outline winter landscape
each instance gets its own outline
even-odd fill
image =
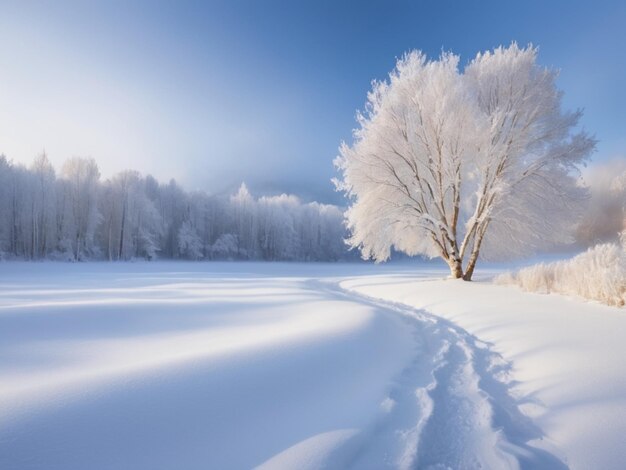
[[[626,60],[625,6],[607,1],[601,7],[574,2],[479,5],[415,2],[213,2],[197,4],[167,2],[43,4],[7,1],[0,16],[0,54],[6,69],[0,81],[0,469],[622,469],[626,460],[626,142],[624,131]]]

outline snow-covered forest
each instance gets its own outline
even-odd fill
[[[0,156],[0,259],[115,260],[129,260],[135,258],[285,260],[314,261],[337,260],[346,254],[342,211],[338,207],[315,202],[304,203],[292,195],[253,197],[243,183],[233,196],[210,195],[202,191],[187,192],[173,180],[163,184],[150,175],[143,176],[134,170],[123,171],[108,179],[102,181],[96,160],[89,158],[73,158],[66,160],[59,175],[43,152],[28,167],[11,162],[4,155]]]

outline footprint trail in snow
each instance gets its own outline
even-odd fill
[[[569,468],[550,452],[529,445],[530,440],[541,438],[541,432],[518,408],[516,400],[510,395],[508,373],[509,365],[486,344],[446,320],[401,304],[375,299],[336,287],[352,300],[364,302],[403,316],[412,332],[416,346],[415,357],[397,380],[388,398],[381,405],[381,415],[354,450],[354,457],[350,464],[352,468],[443,469],[506,469],[510,468],[555,469]]]

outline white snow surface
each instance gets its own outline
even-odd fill
[[[539,295],[488,283],[445,280],[446,271],[430,265],[404,265],[162,262],[154,263],[0,263],[0,469],[182,469],[453,468],[532,468],[619,469],[626,459],[626,311],[556,295]]]
[[[485,379],[482,390],[490,396],[495,416],[491,426],[501,429],[511,442],[530,437],[529,445],[547,450],[572,469],[622,469],[626,459],[626,310],[558,295],[533,294],[520,291],[515,287],[494,285],[486,282],[471,282],[436,279],[426,273],[422,275],[393,274],[357,278],[340,283],[343,287],[363,294],[426,310],[439,318],[446,319],[486,346],[500,364],[500,381],[508,385],[499,390],[491,388],[489,374],[481,376]],[[511,420],[506,406],[513,406],[522,412]],[[530,462],[527,468],[537,468],[538,464]],[[531,431],[524,433],[524,420]]]

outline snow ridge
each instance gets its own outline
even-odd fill
[[[510,469],[526,468],[541,469],[568,468],[559,458],[544,450],[533,446],[531,442],[542,439],[542,432],[519,408],[520,402],[510,392],[515,383],[509,379],[510,365],[487,344],[446,320],[402,304],[375,299],[352,291],[343,290],[352,300],[365,302],[402,316],[412,327],[417,346],[414,361],[405,370],[390,395],[394,405],[390,412],[382,416],[372,429],[370,439],[364,440],[353,462],[353,468],[413,468],[436,469],[448,468],[461,469],[491,468]],[[375,461],[379,455],[385,455],[384,461]]]

